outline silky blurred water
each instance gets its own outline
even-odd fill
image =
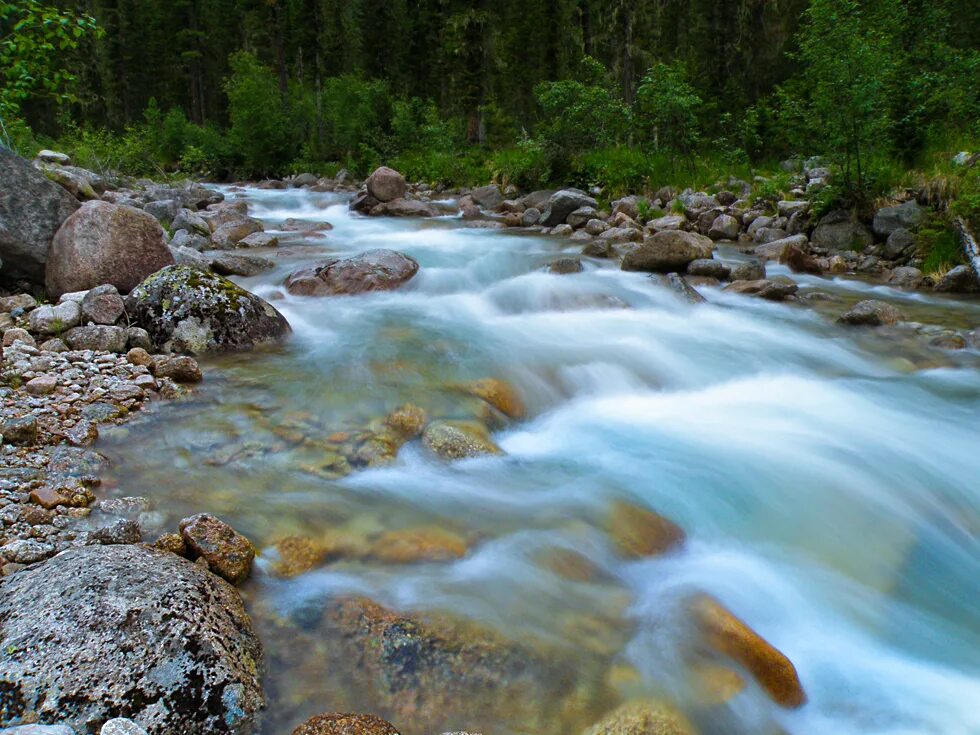
[[[206,510],[224,517],[266,551],[244,593],[263,633],[270,662],[268,732],[282,732],[308,715],[355,705],[331,681],[339,662],[295,655],[295,611],[342,592],[359,592],[399,610],[453,613],[521,642],[542,642],[566,653],[585,670],[636,670],[636,677],[601,701],[656,692],[698,716],[703,732],[895,735],[910,733],[961,735],[980,732],[980,354],[935,350],[920,335],[888,336],[836,326],[832,318],[859,299],[889,297],[918,322],[980,327],[980,301],[901,293],[853,280],[799,277],[803,293],[819,290],[832,296],[813,309],[703,290],[710,303],[691,306],[649,278],[590,260],[581,274],[552,276],[542,266],[577,249],[570,241],[464,227],[452,216],[429,221],[362,218],[350,215],[341,195],[246,190],[252,213],[274,230],[288,217],[331,222],[335,228],[322,236],[284,235],[274,269],[239,283],[276,303],[295,331],[280,350],[208,359],[204,382],[189,399],[161,406],[152,416],[106,435],[98,447],[115,461],[106,492],[150,497],[171,528],[182,515]],[[487,375],[510,381],[525,399],[530,417],[494,434],[506,455],[445,465],[410,443],[391,466],[333,479],[309,471],[324,450],[313,440],[366,424],[408,401],[451,416],[460,397],[446,386]],[[684,666],[681,602],[694,590],[713,594],[791,658],[810,700],[793,713],[776,708],[754,685],[706,715]],[[387,530],[436,525],[468,537],[471,551],[460,561],[396,566],[342,561],[284,581],[270,573],[268,546],[280,537],[340,531],[367,538]],[[377,247],[390,247],[418,259],[422,271],[405,288],[391,293],[332,298],[292,298],[280,287],[287,273],[302,265]],[[616,499],[651,508],[681,524],[690,538],[684,550],[656,559],[627,562],[618,559],[605,532],[605,516]],[[548,550],[574,551],[589,559],[601,573],[573,582],[539,562]],[[447,726],[479,732],[522,732],[521,725],[468,721],[463,701]],[[403,733],[417,733],[413,722],[397,722]]]

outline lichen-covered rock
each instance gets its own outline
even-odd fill
[[[438,457],[448,460],[455,460],[503,453],[501,449],[493,442],[484,426],[476,422],[452,421],[439,421],[428,424],[422,436],[423,445]]]
[[[353,295],[367,292],[392,290],[398,288],[415,276],[419,269],[419,264],[412,258],[395,251],[386,249],[376,249],[345,259],[328,261],[321,265],[296,271],[287,278],[285,285],[289,292],[298,295],[318,296],[333,295]]]
[[[18,155],[0,145],[0,258],[3,278],[25,278],[36,284],[43,283],[45,269],[52,240],[64,221],[81,206],[78,200]]]
[[[100,201],[86,203],[66,220],[53,238],[45,274],[45,284],[50,297],[55,298],[66,292],[82,291],[104,284],[111,284],[122,292],[129,292],[146,277],[164,267],[173,264],[174,260],[165,242],[162,227],[150,214],[134,208]]]
[[[238,584],[248,577],[255,554],[253,546],[245,537],[234,530],[231,526],[212,515],[201,513],[182,520],[179,527],[181,535],[193,557],[203,557],[212,571],[233,584]]]
[[[187,266],[171,266],[152,275],[132,291],[127,300],[127,310],[133,322],[147,331],[156,345],[164,349],[195,354],[213,351],[245,349],[279,342],[291,331],[288,322],[271,304],[241,288],[223,277]]]
[[[55,721],[69,725],[78,732],[92,732],[112,717],[129,717],[151,732],[202,735],[214,733],[250,733],[263,702],[260,679],[262,650],[239,596],[230,585],[200,567],[171,554],[137,545],[75,547],[38,566],[0,581],[0,701],[0,725],[12,725],[37,721]]]
[[[330,713],[313,716],[295,729],[291,735],[399,735],[398,730],[390,723],[376,716],[368,714],[344,713]]]

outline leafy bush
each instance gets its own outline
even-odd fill
[[[252,54],[247,52],[237,52],[230,57],[231,75],[225,82],[225,90],[228,97],[230,126],[227,135],[237,163],[243,171],[250,174],[267,175],[283,169],[292,156],[292,139],[288,117],[283,108],[275,74]]]
[[[679,61],[671,64],[657,63],[649,69],[638,87],[634,111],[638,129],[645,142],[655,150],[691,156],[701,137],[699,114],[703,106],[702,100],[689,82],[685,68]]]

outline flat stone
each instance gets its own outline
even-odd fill
[[[54,392],[58,386],[58,381],[56,377],[48,375],[44,375],[32,379],[25,384],[25,388],[29,394],[37,396],[46,395]]]

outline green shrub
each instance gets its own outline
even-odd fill
[[[926,218],[920,225],[916,235],[916,244],[918,252],[923,259],[922,270],[927,274],[940,274],[965,261],[957,233],[952,228],[947,220],[939,215],[933,215]]]
[[[282,104],[277,81],[273,71],[264,65],[250,52],[237,52],[230,57],[231,75],[225,82],[225,90],[228,97],[230,126],[228,137],[237,164],[243,172],[254,175],[270,175],[282,170],[293,157],[293,145],[289,121]]]

